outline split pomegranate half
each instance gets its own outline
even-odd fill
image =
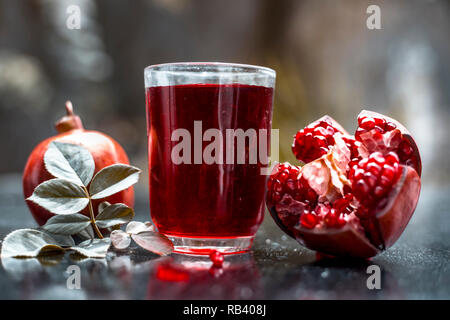
[[[306,164],[302,167],[284,163],[276,165],[268,181],[267,204],[270,212],[276,223],[289,235],[308,248],[331,255],[369,258],[393,245],[400,236],[411,218],[418,202],[421,184],[421,161],[417,145],[405,127],[395,120],[372,111],[362,111],[358,117],[358,127],[353,137],[331,117],[325,116],[314,122],[298,132],[295,137],[292,149],[297,159]]]

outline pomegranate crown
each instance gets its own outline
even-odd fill
[[[83,129],[82,121],[81,121],[80,117],[73,113],[73,106],[71,102],[72,101],[66,101],[65,107],[66,109],[66,115],[64,116],[55,123],[55,127],[58,132],[61,133],[76,129]]]

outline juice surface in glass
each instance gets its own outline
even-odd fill
[[[154,86],[146,87],[150,206],[152,219],[159,231],[167,236],[173,241],[177,252],[204,254],[217,250],[227,253],[241,252],[249,249],[255,234],[263,219],[265,207],[264,201],[267,176],[261,173],[261,169],[267,167],[267,150],[257,150],[261,145],[269,146],[272,113],[273,87],[253,84],[245,83],[194,83]],[[211,152],[206,152],[213,141],[220,147]],[[240,144],[238,135],[244,133],[243,140],[246,144]],[[207,159],[207,154],[216,157],[213,163]],[[247,135],[256,131],[256,141]],[[180,150],[181,142],[184,148]],[[180,157],[185,160],[180,162]]]

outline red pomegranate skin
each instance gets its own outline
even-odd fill
[[[31,196],[36,186],[45,181],[54,178],[46,169],[43,161],[44,155],[50,143],[54,141],[77,144],[87,148],[92,154],[95,164],[95,170],[94,175],[103,168],[115,164],[129,164],[128,158],[122,147],[112,138],[100,132],[81,129],[73,129],[49,138],[43,141],[33,150],[28,159],[23,174],[23,191],[25,199]],[[93,200],[94,215],[98,214],[98,205],[103,201],[107,201],[111,203],[123,203],[130,207],[134,207],[134,193],[133,186],[127,189],[103,199]],[[48,219],[54,215],[45,209],[30,201],[26,202],[34,218],[39,225],[45,224]],[[82,213],[89,216],[87,207]]]

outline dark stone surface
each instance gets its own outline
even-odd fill
[[[305,249],[282,233],[267,214],[266,219],[258,233],[251,253],[227,257],[223,272],[210,268],[210,260],[176,255],[161,258],[138,248],[133,248],[126,252],[110,252],[106,260],[93,259],[77,260],[69,255],[41,260],[35,259],[3,259],[0,271],[0,298],[5,299],[241,299],[450,299],[450,265],[449,188],[424,187],[417,210],[403,235],[393,247],[369,261],[357,261],[337,259],[318,259],[313,251]],[[19,175],[0,175],[0,235],[2,239],[9,232],[15,229],[35,226],[22,198]],[[367,290],[367,267],[372,264],[380,266],[382,273],[382,290]],[[66,287],[67,267],[73,263],[81,268],[81,290],[71,290]],[[144,186],[138,186],[136,220],[148,220],[148,204]]]

